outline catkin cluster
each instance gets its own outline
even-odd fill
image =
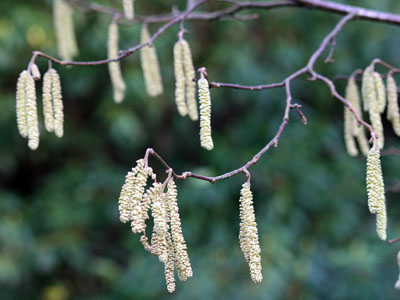
[[[58,48],[58,52],[60,56],[63,60],[72,60],[72,58],[78,54],[78,51],[73,22],[73,12],[71,6],[63,0],[54,0],[53,10],[53,14],[55,30]]]
[[[175,94],[175,98],[178,111],[180,115],[185,116],[188,114],[190,118],[194,121],[198,119],[198,115],[196,99],[196,87],[195,74],[190,47],[187,41],[181,38],[174,46],[173,52],[174,56],[174,68],[176,85]]]
[[[386,240],[386,231],[387,219],[386,212],[385,195],[383,177],[381,168],[380,153],[379,149],[372,148],[369,152],[367,158],[367,170],[366,179],[368,198],[368,205],[370,213],[376,214],[376,228],[378,236],[381,240]]]
[[[262,271],[261,258],[260,251],[261,253],[258,237],[258,232],[253,203],[253,197],[252,193],[250,189],[250,184],[247,182],[242,185],[240,201],[240,230],[239,235],[240,247],[249,266],[251,278],[254,282],[258,283],[262,281],[263,277],[261,271]]]
[[[137,165],[128,173],[120,194],[119,203],[120,220],[123,222],[131,222],[131,228],[134,233],[142,233],[140,240],[146,250],[159,257],[159,259],[164,265],[165,277],[168,291],[172,293],[175,289],[175,283],[174,270],[176,269],[180,280],[185,281],[193,275],[186,244],[182,231],[177,200],[177,189],[173,179],[169,179],[167,185],[156,182],[155,175],[150,167],[145,167],[145,161],[142,159],[137,161]],[[146,221],[149,217],[148,212],[150,208],[154,224],[150,244],[146,235]],[[146,189],[148,178],[153,180],[152,186]]]
[[[124,15],[128,20],[132,20],[134,17],[134,0],[122,0]]]
[[[345,106],[344,111],[344,135],[346,148],[350,156],[358,156],[358,151],[355,139],[357,139],[360,148],[363,155],[367,156],[369,151],[369,146],[364,127],[362,126],[358,127],[357,121],[353,114],[347,106]],[[361,110],[360,97],[357,85],[353,76],[349,80],[346,87],[345,96],[348,101],[354,108],[357,113],[361,116],[362,112]]]
[[[119,61],[113,61],[108,64],[110,76],[112,84],[113,90],[113,96],[115,103],[121,103],[125,95],[126,86],[123,79]],[[109,26],[108,37],[108,59],[114,59],[118,57],[119,48],[118,44],[119,40],[118,25],[114,20]]]
[[[199,97],[200,111],[200,142],[202,147],[208,150],[212,150],[214,146],[211,133],[211,100],[208,81],[204,78],[200,78],[198,82]]]
[[[28,139],[28,147],[32,150],[38,149],[39,143],[39,129],[37,108],[35,82],[41,78],[40,72],[36,64],[31,64],[29,71],[25,70],[20,73],[17,83],[16,98],[16,113],[18,130],[21,136]],[[63,128],[64,118],[60,79],[56,69],[49,68],[43,77],[43,111],[46,131],[53,132],[59,137],[63,137]]]
[[[160,68],[156,52],[154,45],[147,46],[146,44],[140,51],[141,66],[143,71],[146,88],[148,95],[153,97],[163,94],[163,86]],[[141,44],[148,42],[151,38],[146,24],[143,24],[141,32]]]

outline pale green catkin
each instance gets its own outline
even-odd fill
[[[28,138],[28,147],[32,150],[36,150],[39,145],[39,130],[37,110],[36,96],[35,83],[33,78],[28,73],[26,80],[26,89],[25,87],[26,95],[26,114],[27,118]]]
[[[31,67],[31,74],[33,78],[35,81],[40,80],[41,76],[38,66],[36,64],[32,64]]]
[[[63,136],[64,132],[63,125],[64,127],[64,117],[62,97],[61,90],[61,84],[59,75],[55,69],[50,69],[51,78],[52,86],[52,96],[54,115],[54,132],[56,136],[60,138]]]
[[[175,100],[178,112],[182,116],[186,116],[188,112],[186,103],[185,98],[186,82],[183,63],[183,58],[182,43],[180,39],[179,41],[175,43],[173,50],[174,60],[175,87]]]
[[[395,288],[398,290],[400,290],[400,272],[399,273],[398,279],[395,284]],[[398,251],[397,256],[397,263],[400,271],[400,269],[400,251]]]
[[[387,95],[388,103],[387,114],[387,118],[392,124],[393,129],[396,135],[400,136],[400,118],[398,100],[397,86],[395,81],[391,73],[390,72],[387,78]]]
[[[147,45],[140,50],[140,54],[142,70],[144,75],[144,79],[148,95],[154,97],[163,94],[163,86],[159,64],[156,52],[154,45],[149,46]],[[147,28],[147,24],[143,24],[141,32],[141,44],[148,42],[151,38]]]
[[[184,39],[182,39],[183,63],[185,75],[186,87],[186,98],[189,117],[194,121],[198,120],[198,114],[196,96],[196,90],[195,71],[193,63],[191,51],[189,43]]]
[[[344,135],[345,143],[347,151],[350,156],[357,156],[358,152],[355,141],[354,136],[357,136],[358,132],[357,121],[347,106],[344,106]],[[355,97],[357,97],[356,93],[358,92],[355,83],[353,76],[348,82],[346,87],[345,96],[349,103],[353,105],[353,102],[355,102]]]
[[[362,80],[362,89],[363,107],[364,111],[369,111],[369,97],[371,97],[371,92],[375,93],[374,83],[373,74],[372,76],[373,69],[372,71],[372,66],[368,66],[364,71],[363,73]]]
[[[371,124],[374,130],[378,134],[378,139],[377,141],[379,149],[382,149],[384,146],[384,138],[383,127],[381,117],[381,105],[383,105],[379,103],[378,95],[375,82],[374,77],[371,66],[365,70],[363,78],[363,100],[365,105],[367,102]],[[381,94],[381,87],[379,92]]]
[[[44,119],[45,129],[49,132],[53,132],[54,130],[54,114],[52,98],[52,78],[51,73],[48,71],[44,74],[43,79],[43,86],[42,90],[43,96],[42,94],[43,108]]]
[[[250,187],[250,183],[244,183],[240,192],[241,196],[240,197],[240,231],[239,235],[240,247],[249,266],[251,278],[254,282],[258,283],[262,281],[263,277],[262,275],[261,254],[260,256],[261,251],[258,239],[258,232],[253,203],[253,196]]]
[[[121,103],[125,95],[126,86],[123,78],[121,70],[119,61],[115,61],[108,63],[110,78],[112,83],[113,91],[113,96],[115,103]],[[118,57],[119,48],[118,43],[119,38],[118,27],[117,23],[113,21],[109,26],[108,37],[108,59],[113,59]]]
[[[378,105],[378,109],[379,113],[383,113],[385,109],[386,105],[386,97],[385,86],[383,81],[379,73],[377,72],[373,72],[373,76],[374,80],[376,93]]]
[[[134,0],[123,0],[123,7],[124,15],[126,19],[131,20],[134,18]]]
[[[212,150],[214,146],[211,133],[211,100],[208,81],[204,78],[200,78],[198,82],[199,97],[200,109],[200,142],[202,147],[208,150]]]
[[[369,210],[372,214],[376,214],[376,226],[378,237],[382,240],[386,240],[386,226],[387,222],[384,185],[380,157],[380,151],[377,149],[371,149],[368,155],[367,160],[367,171],[366,178],[368,198],[368,204]]]
[[[28,74],[29,73],[25,70],[20,73],[17,83],[16,98],[16,110],[17,124],[19,132],[22,137],[27,138],[28,134],[27,118],[26,115],[27,115],[26,110],[26,83]]]
[[[358,140],[359,147],[364,156],[367,156],[369,151],[369,146],[368,141],[366,135],[364,126],[358,126],[357,121],[352,112],[345,106],[345,137],[346,147],[350,155],[352,155],[351,152],[354,154],[355,151],[352,151],[353,144],[355,148],[354,137]],[[352,105],[359,116],[360,116],[361,118],[362,114],[359,91],[354,77],[351,77],[348,82],[346,89],[346,98]],[[351,128],[350,131],[346,126]],[[348,122],[346,119],[350,119]],[[352,133],[350,135],[349,131]],[[346,125],[346,121],[348,124]]]
[[[54,0],[53,9],[53,14],[55,30],[58,48],[58,52],[60,56],[63,60],[71,60],[78,54],[78,50],[77,45],[73,21],[73,12],[71,6],[63,0]]]

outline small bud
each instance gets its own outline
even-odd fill
[[[36,64],[32,64],[31,67],[31,74],[33,78],[35,81],[40,80],[41,76],[38,66]]]

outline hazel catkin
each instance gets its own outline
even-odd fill
[[[400,136],[400,118],[398,100],[397,86],[392,74],[390,72],[387,78],[387,97],[388,101],[387,110],[387,118],[392,124],[393,129],[396,135]]]
[[[214,146],[211,134],[211,100],[208,81],[204,78],[200,78],[198,82],[199,101],[200,105],[200,142],[202,147],[208,150],[212,150]]]

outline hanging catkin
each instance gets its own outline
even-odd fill
[[[78,51],[75,34],[73,20],[73,13],[72,9],[69,4],[62,0],[54,0],[53,10],[53,14],[55,30],[58,48],[58,52],[60,56],[63,60],[72,60],[72,58],[78,54]]]
[[[116,103],[120,103],[123,99],[125,95],[126,86],[123,79],[119,61],[113,61],[108,64],[110,76],[113,88],[113,98]],[[119,38],[118,27],[117,23],[114,21],[109,25],[108,38],[108,59],[113,59],[118,57],[119,48],[118,43]]]
[[[175,255],[171,240],[170,238],[167,239],[168,251],[168,255],[167,260],[164,265],[165,278],[168,292],[171,293],[175,291],[175,287],[174,266],[174,259]]]
[[[170,218],[170,223],[171,233],[176,259],[176,266],[179,278],[181,281],[185,281],[189,278],[193,276],[193,274],[189,258],[187,251],[187,248],[182,231],[181,222],[179,214],[179,210],[177,202],[177,190],[176,185],[173,179],[171,179],[168,184],[168,205],[167,205]]]
[[[180,40],[175,43],[173,51],[174,59],[174,63],[175,85],[175,100],[179,114],[182,116],[186,116],[188,112],[187,109],[187,105],[185,99],[186,82],[184,70],[183,61],[182,41]]]
[[[377,72],[373,72],[373,76],[375,85],[376,94],[378,105],[378,109],[379,113],[383,113],[385,109],[386,105],[386,97],[385,86],[383,81],[379,73]]]
[[[383,177],[381,167],[380,154],[380,150],[372,148],[369,153],[367,159],[367,171],[366,178],[368,198],[368,203],[369,211],[373,214],[377,214],[376,224],[376,228],[378,236],[382,240],[386,240],[386,210]]]
[[[247,182],[242,185],[240,201],[240,231],[239,236],[240,246],[245,258],[249,265],[250,272],[251,278],[254,282],[258,283],[262,281],[263,277],[261,271],[262,271],[260,249],[258,238],[258,233],[253,203],[253,197],[252,193],[250,189],[250,184]]]
[[[127,20],[132,20],[134,17],[134,0],[123,0],[123,9],[125,18],[129,19]]]
[[[184,39],[182,39],[183,63],[185,75],[186,87],[186,97],[188,113],[190,118],[194,121],[198,120],[198,114],[196,98],[196,90],[195,71],[193,63],[192,56],[189,43]]]
[[[26,112],[26,83],[28,75],[28,72],[25,70],[20,73],[17,83],[16,100],[16,108],[17,124],[19,132],[22,137],[27,138],[28,136],[28,130]]]
[[[43,96],[42,94],[43,108],[44,119],[45,129],[49,132],[53,132],[54,130],[54,114],[52,98],[52,80],[51,75],[49,71],[48,71],[44,74],[43,81],[43,86],[42,90]]]
[[[388,103],[387,114],[387,118],[392,124],[393,129],[396,135],[400,136],[400,118],[398,102],[397,86],[395,81],[391,73],[390,72],[387,78],[387,95]]]
[[[36,95],[35,84],[34,80],[28,71],[24,70],[20,75],[17,84],[16,101],[17,123],[19,131],[22,137],[28,138],[28,147],[32,150],[36,150],[39,145],[39,131],[37,111]]]
[[[207,79],[201,78],[198,82],[199,95],[200,111],[200,137],[201,147],[202,147],[208,150],[213,150],[213,142],[211,134],[211,101],[209,87]]]
[[[162,81],[159,64],[156,52],[154,45],[149,46],[145,45],[140,51],[141,64],[144,76],[145,83],[147,92],[150,96],[154,97],[159,95],[163,93],[163,86]],[[150,35],[147,28],[147,24],[143,24],[141,32],[141,44],[148,42],[150,39]]]
[[[362,86],[363,92],[364,110],[366,105],[368,108],[371,124],[378,136],[378,140],[377,141],[379,149],[382,149],[384,145],[384,140],[383,127],[381,119],[381,109],[382,103],[380,104],[379,102],[377,90],[376,88],[379,87],[381,94],[382,90],[379,86],[379,82],[376,86],[373,73],[371,65],[364,71],[364,73]]]

